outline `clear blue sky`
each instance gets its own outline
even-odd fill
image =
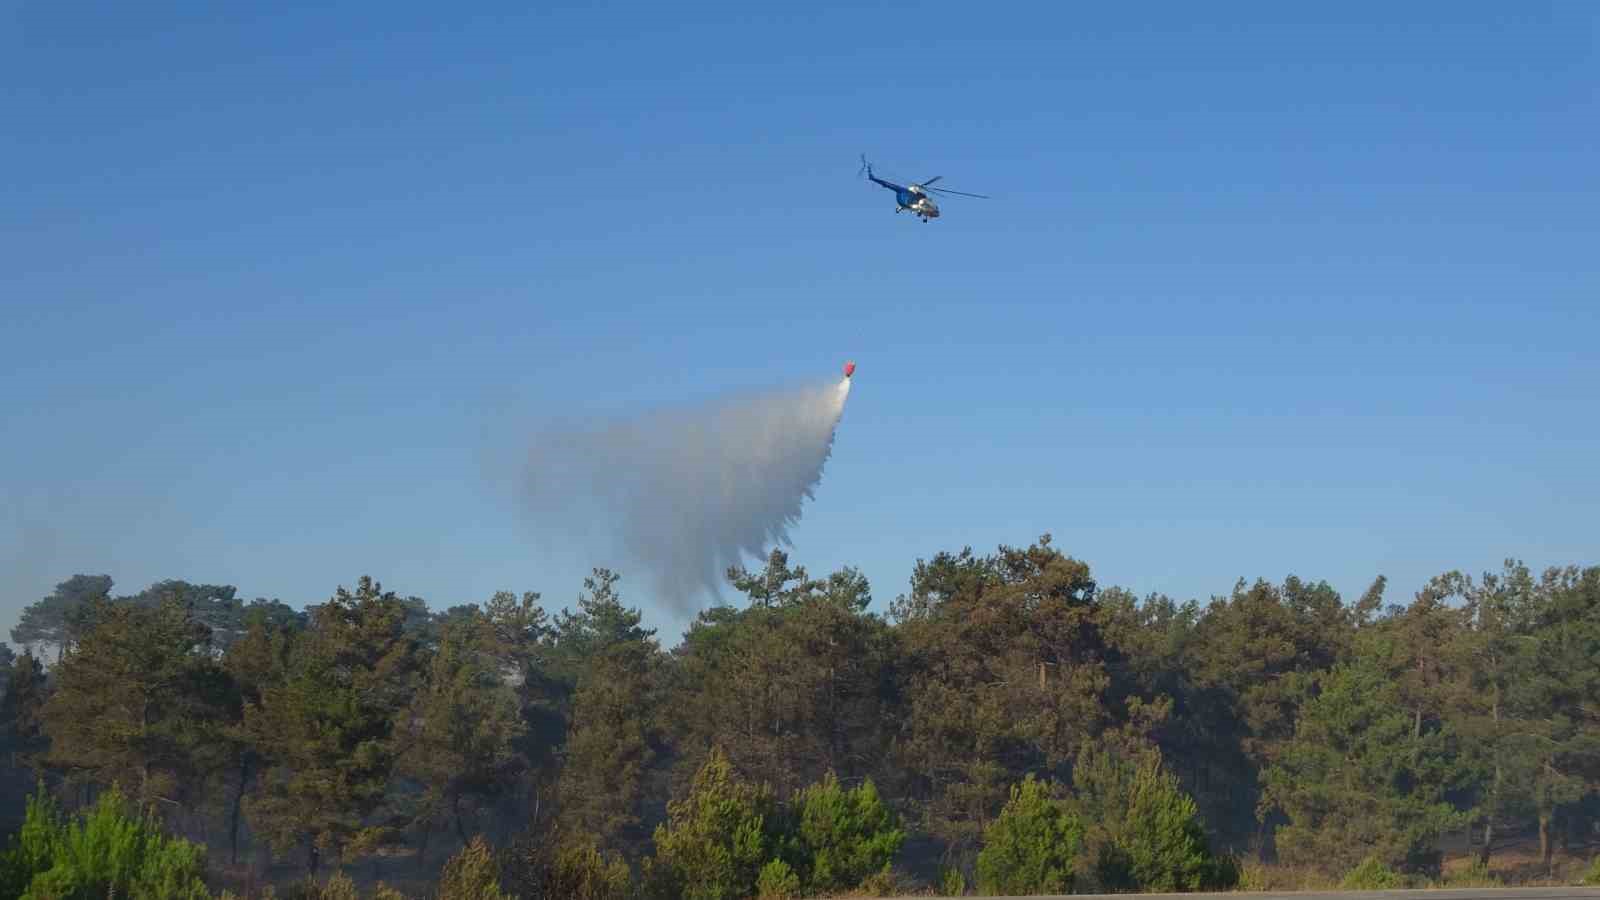
[[[1026,543],[1046,531],[1108,584],[1202,600],[1244,577],[1327,579],[1349,597],[1382,572],[1400,602],[1441,570],[1495,568],[1509,555],[1536,565],[1600,562],[1600,415],[1600,14],[1592,3],[1234,4],[1087,8],[1063,3],[832,4],[660,3],[408,4],[29,4],[0,12],[0,432],[0,626],[71,573],[109,573],[126,593],[167,577],[236,584],[243,595],[316,603],[365,572],[438,608],[513,588],[569,605],[591,561],[543,549],[557,522],[527,523],[483,465],[540,418],[623,413],[742,388],[831,375],[847,356],[861,365],[825,480],[796,533],[795,559],[817,573],[853,563],[870,576],[879,607],[905,589],[913,561],[941,550]],[[950,199],[930,226],[893,214],[892,195],[854,177],[861,151],[885,173],[993,196]]]

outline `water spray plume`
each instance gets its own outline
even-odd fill
[[[836,383],[747,394],[696,407],[672,409],[599,427],[548,432],[536,439],[529,458],[525,495],[542,533],[558,532],[598,559],[620,556],[623,563],[637,565],[653,580],[657,599],[681,612],[693,612],[697,595],[719,594],[727,567],[764,556],[775,543],[789,544],[789,530],[800,521],[803,505],[819,483],[850,388],[854,363],[845,363],[845,377]]]

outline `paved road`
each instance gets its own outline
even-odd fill
[[[1017,900],[1138,900],[1142,898],[1181,898],[1185,900],[1600,900],[1600,887],[1533,887],[1529,888],[1456,889],[1424,889],[1377,891],[1335,891],[1157,894],[1072,895],[1041,895]],[[907,897],[900,900],[938,900],[926,897]]]

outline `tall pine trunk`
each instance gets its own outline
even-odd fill
[[[230,865],[237,865],[239,831],[241,822],[242,802],[249,779],[249,764],[247,759],[241,759],[239,773],[239,782],[232,804],[230,814]]]
[[[1495,766],[1488,814],[1484,824],[1484,842],[1479,857],[1481,864],[1487,869],[1492,851],[1494,819],[1498,811],[1501,796],[1502,770],[1497,751],[1495,753]],[[1494,697],[1492,705],[1492,715],[1493,727],[1491,733],[1491,740],[1494,745],[1494,752],[1498,750],[1499,725],[1500,719],[1499,687],[1496,683],[1494,690]]]
[[[1483,867],[1487,868],[1492,853],[1494,830],[1494,820],[1499,806],[1502,776],[1502,767],[1497,759],[1495,766],[1490,797],[1489,810],[1485,818],[1483,828],[1483,845],[1479,855],[1479,861]]]
[[[1548,875],[1552,867],[1553,848],[1550,834],[1551,814],[1549,810],[1541,809],[1538,816],[1539,828],[1540,856]]]
[[[842,743],[837,708],[837,690],[835,672],[835,667],[831,664],[828,668],[828,721],[829,725],[828,764],[830,769],[837,772],[839,767],[838,760],[840,749]]]
[[[417,865],[419,869],[426,871],[426,856],[430,839],[433,831],[433,815],[431,811],[424,821],[421,839],[417,857]]]

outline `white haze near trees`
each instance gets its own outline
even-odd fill
[[[616,553],[649,573],[658,599],[680,612],[693,614],[697,594],[719,595],[726,569],[748,557],[760,559],[776,543],[788,544],[788,530],[800,520],[803,505],[819,483],[848,394],[849,380],[833,383],[755,393],[696,407],[667,410],[597,428],[551,430],[536,437],[528,462],[524,495],[541,533],[573,539],[586,552],[602,555]]]

